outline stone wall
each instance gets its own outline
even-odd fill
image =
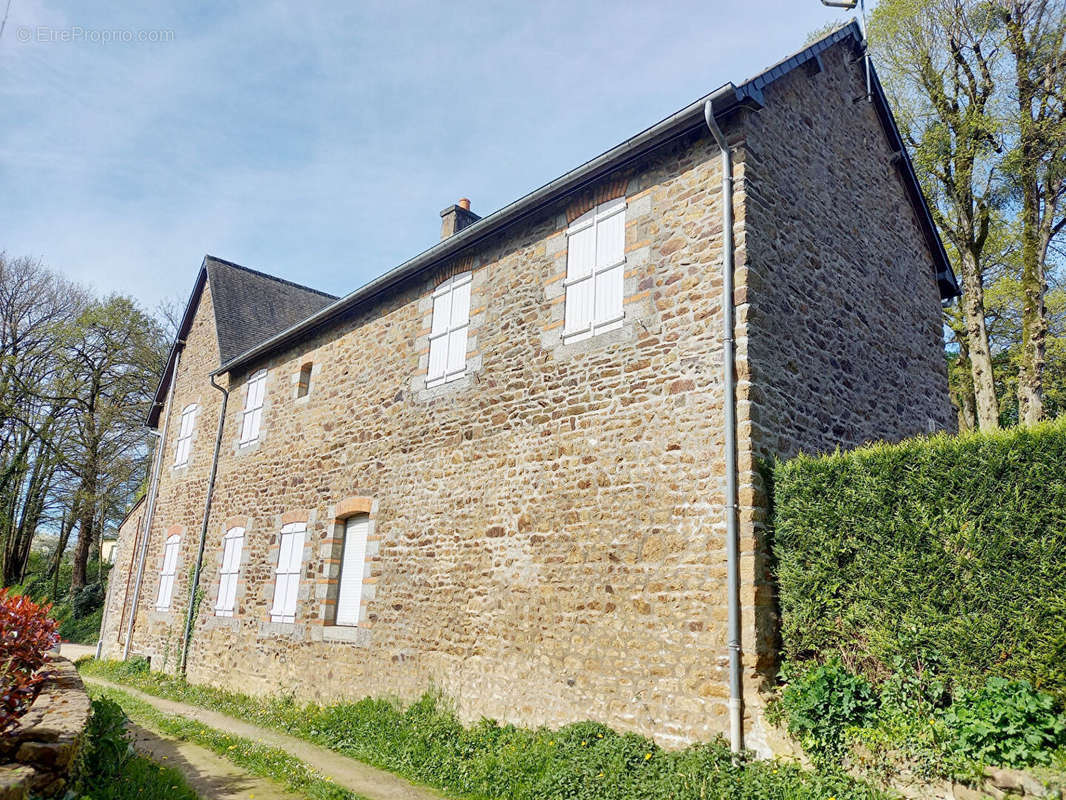
[[[114,658],[121,657],[128,631],[129,615],[136,575],[136,555],[139,551],[143,534],[145,503],[141,502],[125,519],[119,529],[114,565],[109,575],[101,638],[104,644],[103,657]]]
[[[863,67],[850,46],[838,45],[822,54],[822,71],[796,70],[765,89],[766,108],[749,118],[735,173],[744,196],[742,230],[738,232],[738,316],[742,326],[738,357],[742,360],[738,416],[742,436],[748,438],[750,449],[741,458],[741,505],[752,510],[742,516],[743,573],[754,581],[745,598],[747,684],[758,687],[775,668],[777,653],[777,602],[771,578],[764,524],[766,499],[758,461],[857,446],[875,440],[894,441],[932,431],[955,430],[955,415],[948,396],[940,301],[933,262],[904,189],[894,155],[872,105],[866,101]]]
[[[80,747],[91,709],[91,703],[76,669],[68,660],[54,656],[47,668],[51,674],[32,705],[20,720],[17,728],[0,739],[0,800],[24,800],[29,797],[50,797],[62,795],[68,785],[71,769]]]
[[[189,679],[260,694],[284,692],[324,701],[384,694],[410,699],[433,685],[445,690],[466,720],[485,715],[532,726],[592,718],[675,745],[727,730],[727,673],[721,315],[721,181],[719,152],[707,132],[699,129],[556,205],[339,319],[292,349],[233,376],[202,577],[205,594],[190,650]],[[728,119],[725,131],[737,149],[736,228],[743,602],[749,726],[759,747],[757,669],[771,659],[773,606],[760,536],[764,505],[754,457],[923,430],[926,416],[949,422],[943,363],[932,358],[938,314],[931,267],[899,182],[884,166],[883,139],[870,109],[850,101],[859,68],[839,46],[826,54],[822,77],[800,70],[767,90],[768,108]],[[200,304],[178,373],[164,463],[133,647],[157,668],[174,669],[177,658],[220,398],[207,379],[219,358],[208,296]],[[561,343],[568,222],[599,200],[627,197],[624,327],[578,344]],[[431,292],[445,277],[470,269],[473,276],[467,375],[437,388],[425,388]],[[370,513],[371,529],[360,625],[353,629],[330,625],[337,570],[338,521],[354,510]],[[270,622],[279,529],[288,522],[308,523],[296,623]],[[246,528],[235,614],[215,616],[223,533],[235,524]],[[247,376],[261,368],[269,369],[260,440],[242,449],[237,442]],[[162,613],[154,609],[164,539],[173,531],[183,534],[173,605]],[[177,415],[191,401],[201,404],[189,467],[172,469]],[[862,233],[879,204],[899,210],[899,220],[879,233]],[[852,204],[822,226],[816,212],[830,201]],[[298,397],[299,373],[310,362],[310,392]],[[839,139],[850,124],[860,143],[842,150]],[[862,276],[870,263],[886,274]]]

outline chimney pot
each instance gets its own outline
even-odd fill
[[[469,211],[470,209],[471,201],[467,198],[461,198],[458,202],[458,206],[463,209]]]

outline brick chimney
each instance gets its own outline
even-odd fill
[[[470,210],[470,199],[462,198],[455,204],[444,209],[439,213],[442,219],[441,234],[441,240],[446,239],[471,224],[482,218]]]

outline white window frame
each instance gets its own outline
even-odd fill
[[[275,572],[275,588],[271,614],[271,622],[294,623],[298,604],[298,595],[303,562],[303,553],[306,534],[306,523],[298,522],[284,525],[279,535],[279,545],[278,560]]]
[[[229,529],[223,537],[223,558],[220,571],[218,595],[214,611],[217,617],[233,617],[236,605],[236,590],[240,570],[245,532],[245,528],[237,526]]]
[[[467,372],[467,359],[468,331],[470,323],[470,287],[472,280],[472,273],[468,271],[454,276],[441,283],[433,292],[433,311],[429,341],[426,387],[431,388],[458,379]],[[456,296],[456,291],[466,286],[466,313],[457,319],[455,315],[454,300]],[[442,325],[438,314],[439,308],[438,304],[447,298],[448,318]],[[449,369],[453,348],[461,351],[461,366]],[[433,374],[434,353],[441,353],[442,372]],[[452,336],[461,332],[461,337]]]
[[[174,534],[167,538],[164,547],[163,560],[160,572],[160,581],[156,604],[156,611],[167,611],[171,605],[177,568],[177,560],[181,538],[181,534]]]
[[[625,250],[625,213],[627,206],[626,198],[618,198],[600,204],[579,217],[567,228],[568,250],[567,276],[564,281],[567,307],[572,302],[572,288],[587,281],[592,281],[591,311],[587,325],[564,327],[563,336],[564,343],[577,342],[621,327],[624,319],[624,273],[626,261]],[[616,269],[621,271],[620,279],[622,284],[619,307],[598,320],[596,298],[601,279],[609,272]],[[594,228],[594,251],[592,267],[586,275],[572,276],[574,248],[569,245],[573,235]],[[618,214],[622,214],[620,258],[608,260],[600,256],[600,236],[604,223]]]
[[[369,516],[365,514],[358,514],[343,520],[344,530],[335,619],[335,625],[351,627],[358,626],[360,619],[366,565],[367,545],[370,525]]]
[[[261,427],[262,416],[265,399],[265,385],[268,372],[264,369],[257,372],[249,378],[246,385],[247,389],[244,409],[242,413],[240,444],[243,447],[258,441]]]
[[[186,406],[181,412],[175,452],[175,459],[174,466],[179,467],[187,465],[190,457],[192,440],[195,432],[195,422],[198,411],[198,405],[194,403]]]

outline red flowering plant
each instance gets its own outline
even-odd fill
[[[32,701],[45,677],[41,669],[48,662],[48,652],[58,641],[57,622],[48,616],[52,604],[39,605],[22,595],[10,594],[6,588],[0,591],[0,736],[12,728],[18,718]]]

